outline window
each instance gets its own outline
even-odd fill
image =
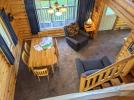
[[[37,14],[39,23],[40,31],[43,31],[44,29],[53,28],[57,28],[65,26],[66,24],[70,24],[70,23],[75,21],[76,19],[77,14],[77,10],[78,0],[57,0],[60,5],[61,7],[61,5],[65,5],[67,7],[67,11],[61,14],[63,15],[59,16],[56,16],[55,13],[52,15],[48,13],[49,4],[49,0],[35,0]],[[54,9],[54,3],[57,1],[55,0],[50,0],[51,4],[51,5]]]
[[[1,17],[0,18],[0,34],[4,40],[10,50],[11,50],[14,45],[11,39],[8,31],[7,28],[6,28],[4,23]]]

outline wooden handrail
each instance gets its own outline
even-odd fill
[[[134,55],[130,56],[126,58],[111,65],[92,74],[88,76],[84,77],[81,76],[80,83],[80,92],[87,91],[91,89],[104,83],[105,82],[106,82],[116,77],[117,77],[122,74],[123,69],[127,66],[129,65],[127,65],[129,61],[129,60],[134,59]]]

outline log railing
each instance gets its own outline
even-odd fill
[[[81,76],[80,83],[80,92],[88,91],[89,90],[104,83],[105,82],[106,82],[112,79],[121,75],[123,70],[127,65],[130,60],[134,59],[134,55],[130,56],[124,59],[109,66],[101,70],[97,71],[97,72],[92,74],[88,76],[82,77],[84,76]]]

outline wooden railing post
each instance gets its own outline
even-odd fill
[[[81,77],[80,80],[80,87],[79,91],[82,92],[84,91],[86,81],[86,77]]]
[[[122,76],[126,76],[134,66],[134,58],[130,60],[129,60],[124,67],[123,71],[122,72]]]

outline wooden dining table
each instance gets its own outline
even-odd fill
[[[53,46],[49,47],[51,48],[41,50],[41,51],[36,50],[34,47],[35,45],[39,44],[39,43],[41,39],[42,38],[33,38],[31,41],[31,46],[29,58],[28,64],[31,69],[36,68],[34,67],[38,68],[43,67],[47,67],[51,66],[54,73],[53,65],[57,63],[57,58],[58,60],[56,53],[56,49],[54,44],[56,43],[54,43],[53,42]],[[54,42],[54,40],[52,41]]]

